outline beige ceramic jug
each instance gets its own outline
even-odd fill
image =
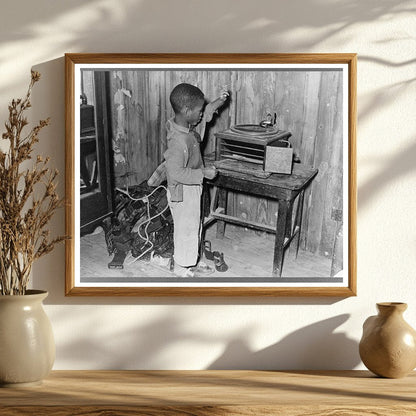
[[[407,308],[407,304],[403,303],[377,303],[378,315],[369,317],[364,323],[363,328],[363,334],[359,346],[360,357],[367,368],[377,375],[390,378],[400,378],[405,376],[411,372],[416,366],[416,331],[403,319],[403,313]]]

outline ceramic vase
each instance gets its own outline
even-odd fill
[[[47,376],[52,368],[55,358],[55,344],[51,324],[44,310],[42,302],[47,297],[48,293],[44,291],[28,290],[25,295],[0,295],[0,386],[7,387],[22,386],[40,384],[43,378]]]
[[[374,373],[379,376],[390,378],[400,378],[405,376],[411,372],[416,366],[416,331],[403,319],[403,313],[407,308],[407,304],[403,303],[377,303],[378,315],[367,318],[363,325],[363,334],[359,346],[360,357],[367,368]]]

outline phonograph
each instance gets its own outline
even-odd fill
[[[274,173],[291,174],[293,162],[298,162],[294,156],[293,149],[289,139],[292,135],[290,132],[278,129],[275,124],[276,114],[272,122],[270,117],[259,124],[242,124],[236,125],[224,131],[215,134],[216,140],[214,166],[220,169],[243,171],[251,172],[257,176],[263,177],[267,177]]]

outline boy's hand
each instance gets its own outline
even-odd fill
[[[207,123],[211,121],[213,117],[213,115],[218,113],[218,109],[222,106],[224,105],[224,104],[230,96],[230,93],[227,86],[222,86],[219,97],[213,101],[207,104],[206,108],[205,109],[205,119]]]
[[[226,101],[230,95],[230,93],[227,85],[223,85],[221,88],[220,95],[220,97],[219,97],[222,101]]]
[[[230,94],[230,92],[226,89],[226,85],[225,87],[223,87],[220,93],[220,95],[217,99],[210,103],[212,107],[212,110],[215,114],[219,108],[224,105],[225,101],[229,98]]]
[[[212,179],[214,179],[217,174],[217,169],[216,171],[215,167],[204,167],[206,168],[202,168],[202,170],[204,177],[211,180]]]
[[[215,100],[214,101],[215,106],[217,109],[224,104],[225,100],[226,102],[230,95],[230,93],[227,85],[223,85],[221,88],[220,92],[220,96]]]

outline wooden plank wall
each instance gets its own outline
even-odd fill
[[[342,112],[342,72],[336,71],[200,71],[112,71],[113,137],[113,146],[115,150],[115,163],[116,185],[138,184],[148,178],[162,160],[166,145],[165,122],[173,115],[169,101],[170,90],[179,83],[187,82],[197,86],[204,92],[208,101],[217,97],[223,85],[227,85],[231,93],[231,100],[225,109],[206,130],[204,154],[214,151],[214,134],[227,128],[231,125],[242,123],[259,123],[268,113],[277,114],[278,128],[292,132],[291,142],[295,152],[303,164],[319,168],[319,173],[306,193],[301,239],[301,248],[330,257],[334,252],[335,237],[340,224],[339,214],[342,209]],[[229,211],[236,215],[269,224],[275,224],[277,213],[277,202],[269,200],[262,200],[242,194],[236,195],[230,194],[228,202]]]

